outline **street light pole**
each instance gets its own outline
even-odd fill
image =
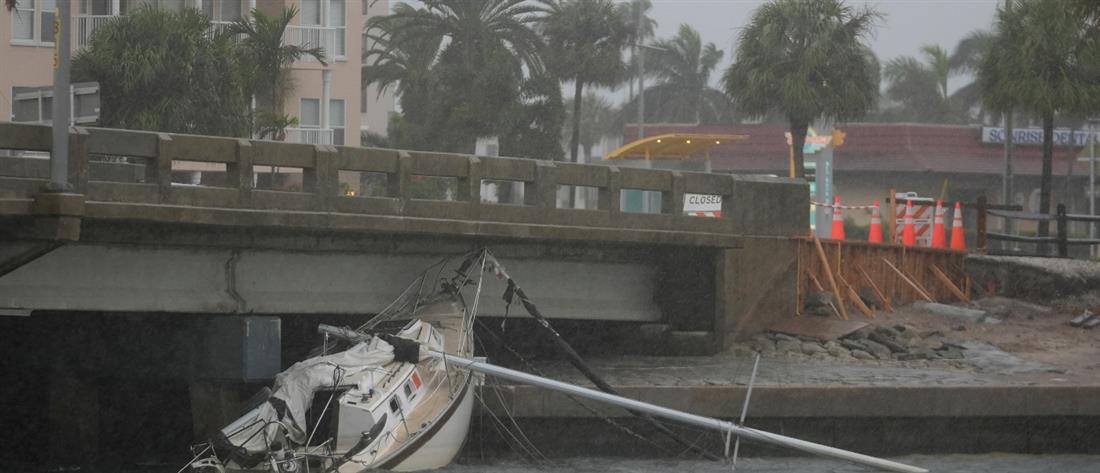
[[[637,139],[640,140],[645,137],[644,126],[644,115],[645,111],[644,102],[645,91],[644,78],[644,59],[646,55],[642,42],[642,20],[643,22],[642,8],[637,8],[636,29],[636,38],[635,40],[637,56],[637,72],[639,85],[638,102],[637,113],[638,111],[637,128]],[[647,168],[649,163],[647,159]]]
[[[70,42],[71,25],[69,1],[59,1],[54,23],[55,31],[54,37],[55,51],[54,80],[52,106],[52,143],[50,157],[50,179],[46,189],[51,192],[67,192],[72,189],[68,179],[69,131],[71,111],[70,62]]]
[[[1014,196],[1013,183],[1013,112],[1011,106],[1004,115],[1005,134],[1004,143],[1004,166],[1002,186],[1002,201],[1004,205],[1012,205]],[[1004,229],[1006,234],[1014,234],[1014,223],[1012,219],[1004,218]],[[1005,0],[1004,8],[1007,13],[1011,8],[1011,0]],[[1005,249],[1008,248],[1009,243],[1005,242]]]
[[[1089,206],[1089,212],[1090,216],[1096,216],[1096,202],[1097,198],[1096,191],[1096,145],[1097,123],[1100,123],[1100,118],[1088,119],[1089,125],[1090,148],[1089,155],[1089,186],[1087,194]],[[1093,240],[1097,238],[1097,223],[1089,222],[1089,238]],[[1098,254],[1097,245],[1090,245],[1090,255],[1095,258]]]

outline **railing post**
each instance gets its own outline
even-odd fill
[[[391,185],[396,180],[396,186],[390,186],[394,195],[400,202],[399,208],[401,214],[404,214],[408,205],[412,178],[412,157],[407,151],[399,150],[397,177],[391,181]]]
[[[464,178],[457,178],[458,186],[456,198],[459,200],[465,200],[468,206],[468,218],[471,220],[480,220],[481,196],[481,184],[483,172],[481,165],[481,161],[477,156],[471,155],[467,157],[468,165],[467,176]]]
[[[542,160],[537,160],[535,163],[535,181],[533,187],[532,192],[525,192],[525,199],[529,205],[537,207],[539,215],[542,216],[544,222],[548,222],[550,217],[556,208],[556,204],[558,171],[557,167],[552,161]]]
[[[320,211],[333,211],[335,200],[339,191],[339,185],[337,161],[339,157],[336,148],[330,145],[314,145],[314,168],[310,176],[311,186],[310,191],[314,193],[314,204],[316,209]]]
[[[598,203],[599,209],[608,212],[610,221],[612,225],[618,225],[621,208],[621,174],[617,166],[608,166],[608,180],[605,187],[601,187],[599,191]]]
[[[252,143],[246,139],[238,139],[236,150],[236,162],[227,164],[227,172],[230,178],[237,188],[239,192],[238,201],[239,206],[245,208],[251,207],[253,185],[254,181],[253,156],[253,150]]]
[[[671,173],[671,186],[668,192],[662,192],[662,213],[671,214],[674,219],[681,218],[685,218],[683,210],[684,209],[685,179],[682,172],[677,170],[667,171]]]
[[[1065,203],[1059,203],[1057,206],[1057,230],[1058,234],[1057,239],[1057,246],[1058,256],[1063,258],[1068,257],[1068,229]]]
[[[147,163],[147,166],[154,167],[153,174],[153,182],[158,186],[159,203],[166,203],[171,201],[171,180],[172,162],[175,151],[174,148],[175,144],[170,134],[162,133],[158,133],[157,150],[157,155],[153,163]]]
[[[983,254],[987,252],[986,244],[987,246],[987,198],[983,195],[978,197],[977,202],[976,232],[975,245],[976,251]]]
[[[71,187],[71,192],[78,194],[85,194],[88,180],[88,131],[81,127],[74,127],[69,136],[69,151],[68,174],[68,181]]]

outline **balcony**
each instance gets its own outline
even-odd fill
[[[286,142],[290,142],[308,144],[333,144],[334,138],[334,129],[310,128],[286,128]]]
[[[285,44],[298,46],[305,49],[322,48],[327,61],[345,58],[344,45],[341,36],[344,32],[344,28],[338,28],[319,26],[306,26],[288,25],[283,38]],[[316,60],[311,56],[305,56],[301,60],[307,62]]]
[[[90,44],[95,31],[99,28],[107,23],[112,19],[117,17],[114,15],[75,15],[75,30],[72,34],[77,42],[77,48],[82,48]]]
[[[315,48],[323,48],[326,60],[345,59],[345,45],[343,41],[344,28],[339,28],[320,26],[305,26],[289,25],[286,30],[284,36],[284,43],[301,47],[306,49]],[[116,17],[115,15],[75,15],[74,20],[74,36],[77,48],[86,47],[91,41],[96,30]],[[229,21],[211,21],[211,33],[221,32],[228,28],[233,22]],[[316,60],[310,56],[305,56],[301,61],[312,62]]]

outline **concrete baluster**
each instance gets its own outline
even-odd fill
[[[483,173],[481,159],[472,155],[468,157],[468,171],[466,177],[458,177],[457,182],[458,192],[456,192],[456,200],[461,201],[465,201],[469,209],[467,214],[469,219],[474,220],[480,219],[481,199],[481,184]]]
[[[599,197],[598,208],[608,213],[609,220],[612,225],[618,225],[621,212],[621,186],[622,179],[621,172],[617,166],[608,166],[608,179],[605,187],[599,188]]]
[[[239,191],[238,202],[238,206],[246,208],[252,206],[252,191],[254,187],[254,180],[253,157],[254,149],[251,142],[245,139],[238,139],[236,142],[236,157],[235,162],[227,163],[226,165],[229,182],[234,184]]]
[[[410,192],[412,183],[413,171],[413,158],[409,152],[403,150],[399,151],[398,166],[398,170],[396,178],[397,185],[393,191],[395,193],[394,197],[398,198],[400,202],[399,209],[399,214],[405,214],[410,198]]]
[[[68,181],[71,186],[71,192],[77,194],[86,194],[88,176],[88,150],[87,146],[88,136],[88,131],[82,127],[70,127],[69,144]]]
[[[533,184],[533,189],[525,192],[525,204],[537,207],[536,211],[541,222],[550,222],[557,205],[558,168],[552,161],[538,160],[535,163],[535,180]]]
[[[147,168],[152,168],[152,179],[146,181],[157,184],[158,189],[159,203],[170,203],[172,198],[171,191],[171,183],[172,161],[176,155],[175,144],[170,134],[163,133],[157,133],[157,155],[155,159],[151,159],[152,162],[147,162]]]
[[[661,214],[671,214],[673,222],[673,229],[675,229],[676,222],[684,218],[684,196],[686,189],[685,177],[681,171],[673,170],[671,174],[670,190],[662,192]]]
[[[315,208],[326,212],[335,210],[335,201],[340,193],[338,171],[339,154],[336,147],[329,145],[314,145],[314,166],[312,174],[313,186],[311,190],[315,197]]]

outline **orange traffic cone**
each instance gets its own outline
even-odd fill
[[[944,223],[945,209],[942,204],[942,200],[937,200],[935,210],[933,232],[931,244],[931,248],[946,248],[947,244],[945,227]]]
[[[961,206],[960,202],[956,202],[954,211],[952,228],[950,245],[950,249],[964,251],[966,250],[965,235],[963,228]]]
[[[882,225],[878,199],[874,199],[873,203],[871,220],[869,238],[868,242],[875,243],[883,243]]]
[[[839,196],[836,196],[834,200],[834,207],[832,225],[831,238],[835,240],[845,240],[844,224],[842,219],[840,206],[841,200]]]
[[[906,201],[906,209],[904,218],[903,239],[903,246],[915,246],[916,242],[913,212],[911,199]]]

